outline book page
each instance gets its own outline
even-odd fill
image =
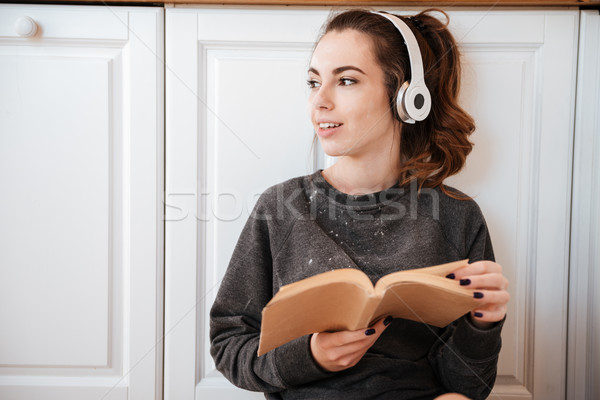
[[[435,266],[399,271],[388,274],[380,279],[375,286],[375,292],[382,295],[386,288],[392,284],[403,280],[405,276],[411,275],[415,273],[423,274],[431,276],[445,277],[450,273],[469,264],[467,259],[457,261]]]
[[[329,271],[314,275],[296,282],[282,286],[267,306],[273,303],[288,297],[292,297],[313,287],[325,286],[337,282],[348,282],[363,287],[366,292],[373,292],[373,286],[370,280],[365,273],[360,270],[353,268],[343,268]]]
[[[391,314],[394,318],[403,318],[436,326],[442,328],[479,305],[478,301],[473,298],[473,290],[460,287],[459,282],[436,276],[425,276],[415,273],[411,275],[404,273],[403,281],[389,284],[381,302],[370,319],[373,321]]]
[[[262,355],[268,351],[296,338],[311,333],[327,331],[352,330],[360,328],[357,324],[365,306],[372,297],[373,289],[371,282],[362,272],[355,270],[362,274],[369,284],[365,289],[365,282],[359,285],[356,281],[346,282],[327,279],[325,283],[317,284],[317,280],[301,289],[297,287],[289,291],[280,290],[272,300],[263,310],[261,328],[261,334],[258,354]]]

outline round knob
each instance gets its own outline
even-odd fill
[[[18,18],[15,24],[15,29],[17,34],[22,37],[30,37],[35,35],[37,31],[37,25],[35,21],[31,18],[27,16],[22,17]]]

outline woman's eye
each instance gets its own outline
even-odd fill
[[[340,80],[340,84],[343,86],[348,86],[352,85],[356,83],[356,80],[349,78],[341,78]]]
[[[314,80],[307,80],[307,86],[311,89],[315,88],[320,87],[320,83]]]

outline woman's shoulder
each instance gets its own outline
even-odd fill
[[[283,193],[287,194],[291,192],[297,191],[301,189],[305,186],[305,181],[311,177],[311,175],[303,175],[301,176],[296,176],[279,182],[268,187],[263,193],[267,197]]]
[[[447,234],[449,236],[455,236],[460,232],[478,230],[483,225],[485,225],[485,218],[479,205],[475,199],[462,191],[452,186],[445,185],[432,188],[422,188],[419,195],[419,209],[418,214],[422,217],[436,221]]]
[[[476,200],[460,190],[450,186],[445,185],[444,187],[438,187],[431,189],[431,202],[427,211],[431,214],[446,238],[455,247],[462,257],[468,257],[472,248],[474,243],[479,239],[483,240],[489,236],[486,222],[484,216],[480,207]]]
[[[434,188],[428,189],[430,194],[430,200],[433,209],[438,208],[440,213],[462,219],[465,217],[483,217],[481,209],[475,198],[456,188],[448,185],[441,185]]]

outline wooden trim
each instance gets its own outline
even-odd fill
[[[435,1],[427,0],[414,0],[410,1],[394,0],[282,0],[171,0],[167,2],[158,0],[110,0],[106,1],[94,0],[37,0],[38,3],[58,3],[113,4],[127,3],[129,5],[136,3],[159,5],[167,3],[171,5],[176,4],[238,5],[253,6],[261,6],[265,5],[276,6],[364,6],[372,7],[382,6],[445,7],[467,6],[472,7],[497,7],[501,6],[522,7],[537,7],[541,8],[563,6],[594,8],[600,7],[600,0],[498,0],[494,1],[486,0],[439,0]]]
[[[356,6],[360,5],[369,6],[470,6],[501,6],[505,5],[514,6],[534,6],[538,7],[559,6],[571,6],[600,5],[600,0],[531,0],[527,1],[517,0],[499,0],[495,1],[477,0],[463,0],[459,1],[451,0],[439,0],[435,1],[425,0],[399,1],[387,0],[389,1],[375,0],[262,0],[258,1],[246,0],[173,0],[174,3],[204,4],[243,5],[305,5]]]

